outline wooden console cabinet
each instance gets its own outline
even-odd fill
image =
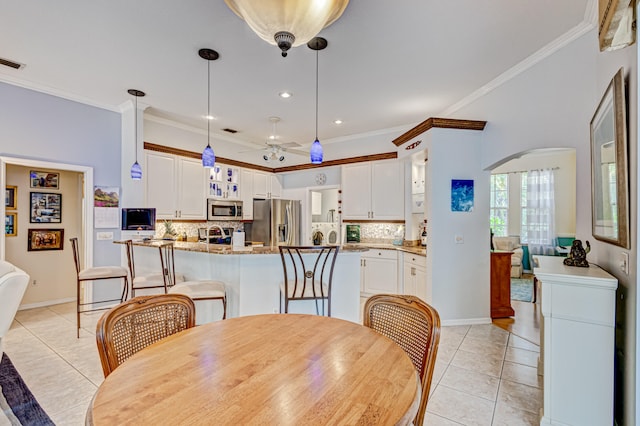
[[[500,318],[514,316],[515,312],[511,306],[510,281],[511,259],[512,252],[507,251],[493,251],[491,254],[490,277],[491,289],[490,288],[491,308],[491,318]]]

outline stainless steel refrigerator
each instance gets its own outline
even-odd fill
[[[296,200],[268,199],[253,199],[253,222],[251,226],[251,240],[257,242],[262,242],[266,245],[274,246],[285,245],[300,245],[300,226],[301,212],[300,201]]]

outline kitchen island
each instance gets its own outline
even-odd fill
[[[280,312],[280,285],[283,280],[283,269],[278,247],[254,247],[234,248],[228,245],[207,244],[202,242],[187,242],[175,241],[175,272],[184,275],[185,280],[211,279],[225,282],[227,297],[227,318],[251,315]],[[354,322],[360,323],[360,254],[368,249],[361,247],[341,247],[335,264],[332,294],[332,316]],[[160,272],[160,260],[158,248],[165,241],[134,241],[136,275]],[[315,303],[311,301],[299,301],[290,305],[290,313],[316,313]]]

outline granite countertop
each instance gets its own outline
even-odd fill
[[[278,247],[256,245],[239,248],[235,248],[230,245],[208,244],[200,242],[173,241],[175,251],[176,250],[199,252],[225,255],[250,254],[280,254]],[[156,240],[138,241],[134,240],[133,244],[137,246],[152,247],[157,247],[169,241],[166,240]],[[368,250],[368,247],[364,246],[348,244],[340,247],[340,252],[363,252]],[[124,241],[113,241],[117,244],[124,244]]]
[[[422,256],[426,256],[426,248],[421,246],[401,246],[395,245],[391,243],[375,242],[362,242],[358,243],[349,243],[341,247],[348,248],[355,248],[378,249],[395,250],[413,254]]]

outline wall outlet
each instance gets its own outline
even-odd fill
[[[628,252],[622,252],[620,258],[619,266],[621,271],[625,274],[629,273],[628,269],[629,267],[629,256]]]
[[[97,235],[97,240],[112,240],[113,238],[113,232],[98,232]]]

